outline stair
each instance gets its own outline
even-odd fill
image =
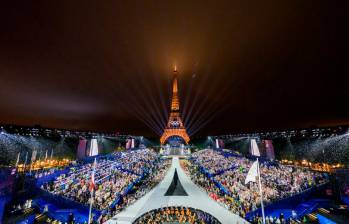
[[[34,209],[35,208],[28,208],[26,209],[22,212],[26,215],[33,213]]]
[[[315,212],[307,214],[307,216],[311,222],[315,222],[319,220],[318,219]]]
[[[49,218],[44,214],[42,213],[35,216],[35,221],[38,223],[46,223],[47,218]]]

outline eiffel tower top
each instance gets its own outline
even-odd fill
[[[173,73],[172,90],[172,94],[171,107],[171,111],[178,112],[179,110],[179,106],[178,89],[178,85],[177,74],[178,74],[176,66],[175,65]]]

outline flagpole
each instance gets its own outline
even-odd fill
[[[18,165],[20,157],[20,151],[17,156],[17,158],[15,166],[16,170],[17,170]]]
[[[92,212],[93,197],[94,191],[94,185],[95,183],[94,178],[96,166],[96,159],[95,157],[92,170],[91,179],[92,188],[91,190],[90,205],[89,209],[88,224],[90,224],[92,220],[92,216],[91,218]]]
[[[36,173],[37,176],[38,173],[40,168],[41,154],[41,149],[39,152],[39,161],[38,159],[39,164],[38,168],[35,173]]]
[[[17,177],[18,175],[18,166],[20,158],[20,153],[19,151],[17,158],[15,166],[15,170]]]
[[[18,169],[18,165],[20,156],[20,151],[17,155],[17,157],[14,168],[11,169],[11,175],[15,175],[18,176],[18,172],[17,174]]]
[[[26,169],[26,165],[28,156],[28,152],[26,152],[26,154],[23,168],[23,173],[25,173]]]
[[[261,202],[261,206],[262,214],[263,224],[265,224],[265,219],[264,206],[263,202],[262,189],[261,181],[260,172],[258,158],[257,159],[257,170],[259,183],[259,187]]]
[[[32,150],[32,154],[30,162],[30,167],[29,174],[31,175],[32,170],[33,156],[33,155],[35,151],[35,150],[36,149]],[[36,153],[35,156],[36,158]]]
[[[92,216],[91,218],[92,212],[93,197],[94,189],[92,189],[91,193],[90,202],[89,211],[88,224],[92,223],[91,222]]]

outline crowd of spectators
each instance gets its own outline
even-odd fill
[[[192,161],[189,165],[188,170],[194,182],[206,190],[211,197],[225,207],[244,218],[247,212],[253,211],[260,207],[259,189],[257,183],[251,182],[245,185],[245,180],[248,171],[254,161],[245,157],[239,156],[224,157],[219,151],[208,149],[197,152],[192,155]],[[277,163],[271,163],[267,161],[260,164],[261,181],[263,186],[263,203],[267,204],[296,194],[327,181],[326,175],[322,173],[311,171],[307,169],[284,165]],[[212,174],[210,178],[202,172],[202,167]],[[216,183],[220,184],[225,190],[220,189]]]
[[[268,224],[297,224],[301,222],[297,219],[297,217],[294,213],[294,211],[292,211],[292,216],[288,218],[285,218],[284,214],[282,213],[281,212],[279,216],[272,217],[274,216],[266,216],[265,219],[265,223]],[[261,216],[259,215],[255,215],[252,220],[248,220],[253,224],[259,224],[263,223],[263,220]],[[305,218],[306,219],[302,220],[302,223],[307,223],[307,219]]]
[[[123,196],[121,201],[115,208],[115,209],[109,211],[102,217],[101,222],[102,223],[111,218],[118,213],[122,211],[126,207],[131,205],[146,194],[158,184],[165,176],[167,171],[171,164],[171,160],[169,159],[164,159],[166,160],[161,160],[152,167],[151,168],[148,173],[146,177],[137,185],[135,185],[134,190]]]
[[[192,157],[196,159],[199,164],[204,168],[210,172],[208,173],[214,174],[222,170],[225,170],[230,168],[236,164],[233,163],[235,162],[230,160],[230,157],[226,157],[218,153],[213,150],[203,150],[205,151],[200,151],[192,154]]]
[[[166,171],[170,164],[170,160],[162,160],[153,150],[147,149],[119,152],[115,153],[110,156],[97,158],[96,162],[94,191],[93,198],[93,208],[104,211],[99,221],[102,223],[141,197],[159,182],[164,176]],[[53,194],[62,196],[86,205],[89,204],[91,196],[91,178],[93,166],[93,162],[89,163],[84,163],[72,168],[67,174],[62,174],[53,181],[44,183],[41,188]],[[115,206],[111,206],[117,199],[121,199]],[[129,187],[133,182],[133,189],[130,190]],[[132,191],[129,195],[127,191]]]
[[[136,224],[160,224],[164,223],[173,224],[178,223],[197,224],[201,224],[205,223],[216,224],[220,223],[218,220],[209,214],[196,209],[185,207],[167,207],[153,210],[145,214],[134,222]]]

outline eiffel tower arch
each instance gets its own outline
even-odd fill
[[[173,72],[172,93],[171,105],[169,117],[167,124],[162,135],[160,139],[160,142],[163,146],[166,142],[167,143],[171,145],[175,144],[175,142],[180,142],[181,140],[183,144],[188,144],[190,140],[190,138],[182,121],[180,114],[180,106],[178,94],[178,82],[177,77],[178,73],[176,67],[175,68]]]

